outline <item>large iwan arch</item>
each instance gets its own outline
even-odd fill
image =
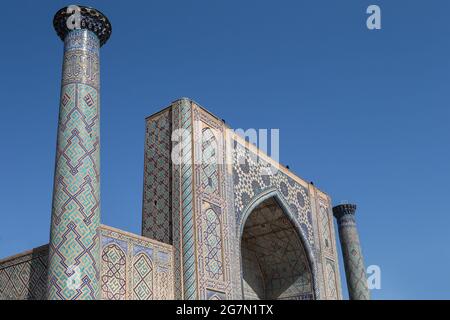
[[[291,213],[276,190],[272,190],[261,195],[251,202],[242,216],[239,233],[242,283],[242,299],[315,299],[315,285],[314,266],[309,247],[305,243],[300,229],[293,218]]]

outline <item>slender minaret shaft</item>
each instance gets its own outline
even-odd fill
[[[356,205],[352,204],[343,204],[333,208],[333,213],[337,220],[339,232],[339,236],[342,249],[349,296],[350,300],[370,300],[370,295],[366,277],[366,273],[356,224],[355,217]]]
[[[48,290],[47,295],[49,299],[100,299],[99,271],[100,247],[98,232],[100,221],[100,86],[99,49],[111,35],[111,26],[107,18],[95,9],[78,6],[68,11],[66,7],[56,13],[53,23],[58,34],[64,42],[64,54],[56,154],[49,252],[48,279]],[[79,23],[75,29],[68,27],[67,20],[74,18],[73,14],[78,14],[77,18]]]

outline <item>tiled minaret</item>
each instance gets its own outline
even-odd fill
[[[58,35],[64,42],[64,54],[59,115],[51,224],[51,229],[49,249],[48,287],[47,298],[52,299],[100,299],[99,271],[100,247],[98,232],[100,221],[100,84],[99,50],[111,35],[111,26],[106,16],[95,9],[79,6],[69,9],[63,8],[57,12],[53,21],[54,27]]]
[[[342,204],[333,208],[333,214],[337,220],[339,232],[340,241],[343,254],[346,277],[349,294],[349,298],[352,300],[369,300],[370,296],[366,276],[366,272],[359,239],[355,218],[356,205],[352,204]]]

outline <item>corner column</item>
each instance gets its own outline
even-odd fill
[[[333,208],[333,212],[338,224],[339,236],[344,260],[344,264],[350,300],[370,300],[370,295],[367,283],[365,266],[361,250],[360,242],[355,219],[356,204],[343,204]]]
[[[88,300],[100,298],[100,245],[99,240],[100,210],[100,83],[99,50],[109,37],[111,31],[111,27],[106,17],[95,9],[79,6],[74,9],[63,8],[56,13],[53,23],[56,31],[64,43],[64,54],[57,138],[57,145],[50,234],[47,297],[53,300],[66,300],[81,299]],[[77,28],[68,28],[67,20],[75,14],[75,9],[79,12]]]

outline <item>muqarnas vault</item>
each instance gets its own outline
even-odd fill
[[[166,108],[146,119],[142,235],[133,234],[100,224],[100,80],[99,51],[111,35],[111,25],[105,15],[95,9],[80,6],[81,25],[76,29],[69,29],[67,7],[57,11],[53,23],[58,35],[64,42],[64,58],[61,90],[50,238],[48,244],[0,261],[0,299],[110,299],[115,300],[212,299],[342,299],[341,288],[333,220],[333,213],[337,220],[350,299],[369,299],[365,270],[354,217],[356,206],[347,204],[332,208],[330,196],[304,181],[241,137],[231,132],[225,123],[190,99],[179,99]],[[177,162],[173,161],[176,146],[182,146]]]

